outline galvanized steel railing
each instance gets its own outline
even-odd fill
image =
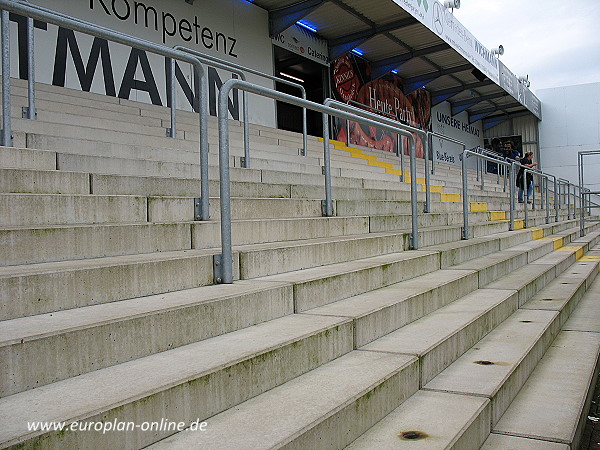
[[[483,161],[487,161],[497,163],[499,168],[502,167],[508,170],[510,175],[509,190],[510,205],[509,214],[509,230],[513,231],[514,227],[516,204],[515,206],[516,180],[517,167],[523,169],[523,174],[526,192],[527,188],[527,174],[530,173],[546,181],[542,186],[542,199],[544,199],[541,207],[546,209],[546,223],[550,223],[550,208],[548,180],[553,179],[555,192],[557,190],[558,182],[557,178],[553,175],[545,173],[541,171],[527,167],[515,161],[509,162],[508,161],[484,154],[483,152],[471,150],[464,150],[462,156],[463,205],[463,239],[469,239],[469,222],[468,217],[470,211],[468,197],[468,182],[466,161],[469,156],[473,156]],[[559,215],[558,196],[554,195],[555,222],[559,222]],[[525,200],[524,205],[524,226],[528,228],[528,204]],[[532,209],[536,205],[532,203]],[[482,179],[482,190],[484,181]]]
[[[380,116],[377,121],[313,102],[240,80],[231,79],[223,84],[219,93],[218,107],[219,143],[220,185],[221,229],[221,249],[222,253],[215,258],[215,281],[219,283],[233,283],[233,257],[231,237],[231,220],[229,158],[229,144],[227,112],[227,101],[229,93],[232,89],[245,90],[250,93],[285,102],[323,113],[324,137],[324,154],[325,200],[323,204],[323,212],[325,216],[333,215],[331,192],[331,175],[328,130],[328,116],[335,116],[352,120],[404,135],[409,138],[411,145],[411,207],[413,215],[416,219],[416,172],[415,137],[409,132],[396,126],[385,123]],[[411,248],[418,249],[418,233],[416,221],[413,221],[413,228],[411,234]]]
[[[181,46],[175,46],[174,49],[194,55],[199,61],[207,65],[231,71],[239,75],[244,82],[246,80],[245,72],[274,81],[286,84],[301,89],[302,98],[306,100],[306,91],[303,85],[294,82],[233,63]],[[250,155],[249,144],[249,122],[247,92],[243,90],[243,101],[244,107],[243,111],[244,145],[245,154],[242,167],[249,168]],[[303,112],[303,141],[302,156],[306,156],[307,152],[307,125],[306,108],[302,108]],[[174,97],[175,84],[173,79],[174,75],[172,69],[171,74],[171,96]],[[175,113],[176,109],[172,107],[172,128],[175,121]]]
[[[596,208],[600,207],[596,204],[592,205],[591,196],[600,194],[600,191],[592,191],[589,189],[585,188],[584,175],[584,157],[589,156],[600,156],[600,150],[594,150],[590,151],[582,151],[578,152],[578,172],[580,196],[580,236],[585,236],[585,209],[587,208],[590,215],[592,208]],[[587,199],[587,207],[586,204],[586,197]]]

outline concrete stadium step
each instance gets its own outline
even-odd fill
[[[43,421],[137,421],[142,417],[157,421],[166,417],[175,422],[188,421],[190,416],[203,420],[316,368],[352,350],[352,330],[349,322],[335,318],[292,315],[181,347],[88,373],[0,399],[0,415],[3,425],[0,435],[1,446],[42,445],[46,448],[128,448],[132,444],[138,449],[169,435],[171,431],[138,431],[124,439],[120,433],[29,431],[26,422]],[[411,379],[416,369],[411,358],[370,354],[362,358],[354,356],[333,364],[335,373],[340,374],[361,362],[368,373],[358,392],[371,392],[373,383],[380,385],[384,400],[392,393],[394,397],[406,390],[406,397],[416,390],[400,386],[403,379]],[[179,402],[184,398],[190,399],[184,408]],[[357,382],[358,374],[353,371],[351,376]],[[380,369],[372,367],[376,362]]]
[[[65,226],[0,228],[0,266],[27,264],[111,256],[192,249],[191,229],[193,225],[184,223],[172,224],[141,224],[69,225]],[[216,241],[212,246],[216,246]]]
[[[484,442],[490,431],[490,404],[489,399],[437,392],[418,391],[368,431],[346,448],[348,450],[392,450],[406,448],[418,450],[457,449],[477,449]]]
[[[293,293],[290,285],[257,281],[204,287],[105,304],[85,307],[4,321],[0,322],[0,352],[3,362],[0,398],[89,372],[210,338],[289,315],[293,313]],[[59,360],[53,356],[60,351],[64,356]]]
[[[567,444],[571,449],[579,448],[581,437],[590,405],[597,375],[600,350],[600,334],[587,332],[561,331],[500,420],[493,428],[493,433],[535,439],[540,441]]]
[[[185,250],[181,251],[139,254],[101,258],[0,267],[0,306],[1,316],[7,319],[97,304],[213,284],[213,262],[214,250]],[[234,278],[239,279],[238,258],[234,254]]]
[[[365,293],[357,295],[305,311],[306,314],[326,315],[353,318],[355,331],[355,346],[361,347],[446,305],[457,299],[466,295],[477,289],[477,277],[475,271],[437,270],[420,276]]]
[[[137,196],[117,196],[38,194],[4,194],[0,195],[0,211],[10,211],[10,214],[3,214],[0,218],[0,226],[36,225],[98,223],[123,223],[146,222],[148,218],[147,201],[145,197]]]
[[[492,405],[492,425],[496,424],[549,346],[559,332],[558,311],[518,310],[512,315],[432,380],[423,387],[428,390],[457,393],[490,398]]]
[[[527,438],[523,438],[505,435],[491,434],[480,450],[512,450],[516,449],[523,450],[571,450],[571,447],[565,444],[561,444],[545,441],[536,440]]]
[[[268,281],[286,282],[294,284],[295,300],[295,312],[300,312],[345,298],[356,295],[418,276],[439,269],[439,258],[435,252],[411,251],[378,256],[320,267],[268,276],[261,279]]]
[[[0,265],[13,265],[136,254],[189,249],[218,248],[220,244],[220,223],[215,221],[188,223],[116,224],[89,225],[65,225],[61,226],[4,228],[0,230]],[[254,244],[353,235],[369,233],[369,217],[324,217],[263,220],[259,219],[237,220],[232,222],[232,241],[234,245]]]
[[[526,309],[551,310],[560,311],[560,323],[562,327],[572,314],[581,299],[590,287],[597,276],[598,270],[598,266],[597,262],[580,260],[568,268],[565,272],[549,283],[545,287],[530,298],[521,308]]]
[[[149,448],[155,450],[194,448],[212,449],[229,448],[254,450],[285,447],[292,449],[343,448],[417,390],[417,367],[413,358],[403,356],[355,351],[322,367],[209,419],[206,433],[182,432],[157,443]]]
[[[0,146],[0,167],[7,168],[41,170],[56,170],[57,153],[52,151]]]
[[[412,355],[419,358],[421,368],[420,375],[420,387],[424,386],[482,338],[506,319],[518,309],[518,295],[514,290],[486,289],[478,289],[440,308],[413,322],[362,347],[362,350]]]

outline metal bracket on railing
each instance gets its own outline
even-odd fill
[[[30,119],[35,120],[37,117],[37,111],[34,112],[33,117],[31,117],[29,112],[31,108],[27,107],[22,107],[22,115],[21,117],[25,119]]]
[[[242,168],[248,168],[248,161],[246,157],[242,156],[241,158],[240,156],[240,163]]]
[[[198,198],[194,198],[194,221],[199,221],[206,220],[209,218],[204,218],[202,212],[203,212],[202,203],[202,198],[200,197],[196,197]]]
[[[223,255],[221,254],[217,254],[213,256],[213,265],[214,283],[217,284],[221,284],[223,281]]]

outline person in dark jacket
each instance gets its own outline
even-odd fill
[[[533,174],[527,173],[526,177],[524,176],[525,168],[521,166],[517,175],[516,184],[519,189],[518,199],[519,203],[524,203],[524,192],[525,188],[524,184],[525,178],[526,178],[527,188],[527,203],[531,203],[530,198],[533,192]],[[523,166],[530,168],[537,166],[537,163],[533,163],[533,152],[527,152],[521,160],[520,163]]]

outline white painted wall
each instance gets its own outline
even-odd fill
[[[544,170],[569,180],[574,183],[578,183],[578,175],[577,164],[579,151],[600,150],[600,83],[587,84],[540,90],[535,93],[542,102],[542,109],[543,119],[540,124],[540,139],[541,157],[544,163]],[[595,191],[600,190],[600,155],[585,157],[584,176],[585,186]]]

